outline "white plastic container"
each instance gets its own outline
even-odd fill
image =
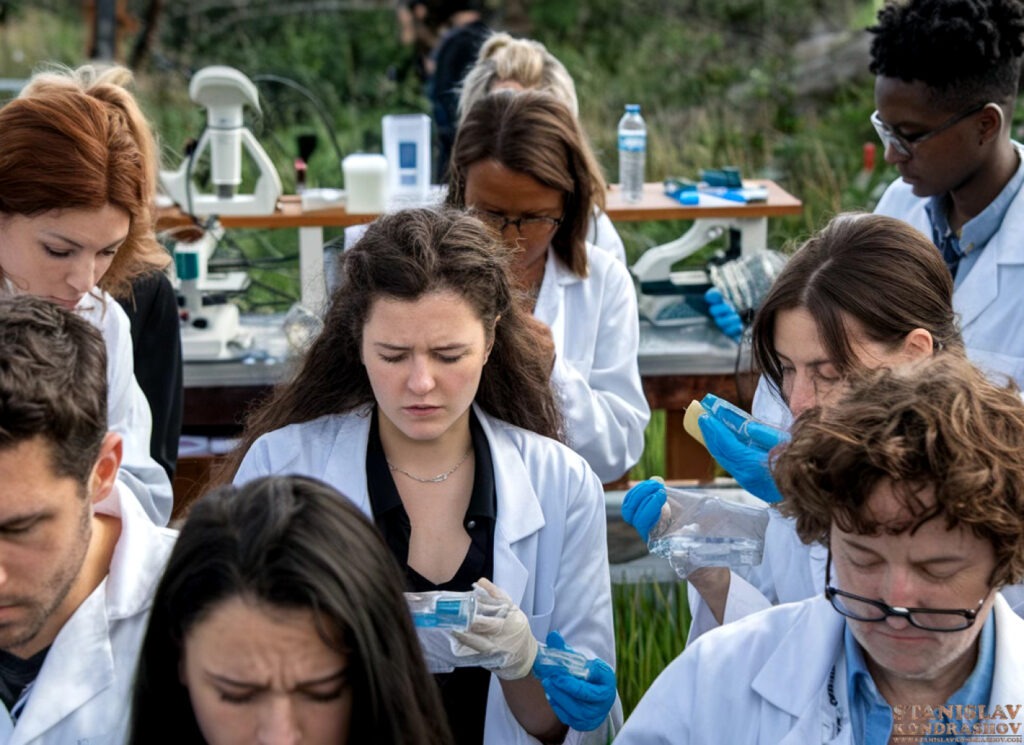
[[[347,195],[347,212],[351,214],[379,214],[385,211],[388,196],[387,181],[387,161],[384,155],[357,153],[345,157],[342,162],[342,167]]]
[[[431,181],[431,118],[424,114],[410,114],[408,115],[385,115],[382,120],[384,152],[388,165],[388,185],[392,196],[420,198],[425,199],[429,193]]]

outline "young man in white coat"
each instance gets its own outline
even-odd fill
[[[804,414],[774,468],[785,513],[794,518],[802,541],[820,541],[829,548],[823,595],[800,602],[780,605],[709,632],[695,642],[660,675],[631,716],[615,743],[762,743],[766,745],[914,742],[933,736],[949,737],[948,742],[1024,732],[1024,621],[1013,613],[997,589],[1024,579],[1024,460],[1024,405],[1015,389],[995,385],[958,355],[944,355],[907,372],[877,371],[852,389],[837,406]]]
[[[12,745],[31,743],[120,743],[124,739],[135,664],[154,590],[173,543],[175,532],[154,526],[137,500],[115,488],[122,451],[121,436],[107,429],[106,347],[103,338],[89,322],[47,300],[30,296],[0,298],[0,704],[0,742]]]
[[[1024,284],[1024,189],[1024,173],[1019,144],[1011,140],[1011,125],[1024,51],[1024,4],[1019,0],[913,0],[898,4],[892,2],[881,10],[873,32],[871,70],[876,76],[874,125],[884,145],[886,161],[896,166],[901,177],[888,188],[875,212],[905,220],[931,238],[942,253],[954,277],[954,299],[969,357],[987,373],[1004,373],[1024,385],[1024,297],[1019,290]]]

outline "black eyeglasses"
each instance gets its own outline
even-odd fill
[[[947,130],[969,117],[981,111],[987,106],[989,102],[983,102],[950,118],[932,130],[912,135],[905,135],[898,132],[882,121],[877,110],[871,114],[870,120],[882,142],[884,147],[891,145],[898,154],[905,157],[913,157],[914,149],[922,143]]]
[[[831,587],[830,578],[831,553],[829,550],[826,565],[825,597],[831,602],[834,609],[845,617],[864,622],[880,622],[891,616],[905,618],[910,625],[923,630],[941,632],[952,632],[965,630],[973,625],[986,598],[981,599],[975,609],[935,609],[894,607],[883,602],[866,598]]]
[[[466,212],[484,223],[500,234],[510,225],[514,226],[520,236],[526,237],[551,233],[563,223],[564,219],[545,216],[511,218],[503,214],[475,208],[470,208]]]

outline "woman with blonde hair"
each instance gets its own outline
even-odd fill
[[[478,101],[495,90],[536,90],[548,92],[564,103],[578,120],[579,108],[577,95],[573,79],[563,64],[540,42],[530,39],[514,38],[503,31],[491,35],[481,48],[477,61],[464,78],[459,98],[459,120],[460,126],[468,111]],[[624,244],[610,219],[600,206],[595,206],[588,225],[587,242],[607,251],[625,264],[626,260]]]

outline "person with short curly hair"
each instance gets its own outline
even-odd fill
[[[822,594],[767,610],[703,635],[663,672],[634,711],[615,743],[811,743],[969,742],[980,735],[1021,730],[1024,718],[1024,621],[1012,612],[999,588],[1024,579],[1024,403],[1015,384],[997,385],[959,355],[939,355],[910,369],[881,369],[865,373],[838,402],[803,413],[795,425],[792,442],[777,457],[772,470],[785,499],[779,508],[795,520],[802,541],[821,541],[829,548]]]
[[[870,117],[885,147],[885,160],[897,167],[901,177],[888,188],[875,211],[905,220],[929,236],[940,250],[955,280],[954,302],[969,357],[987,372],[1005,374],[1024,384],[1024,303],[1017,290],[1024,278],[1024,246],[1018,238],[1024,228],[1024,168],[1019,145],[1011,139],[1011,125],[1024,52],[1024,4],[1019,0],[913,0],[889,3],[879,11],[877,24],[869,29],[872,35],[870,71],[876,75],[875,100],[877,111]]]

